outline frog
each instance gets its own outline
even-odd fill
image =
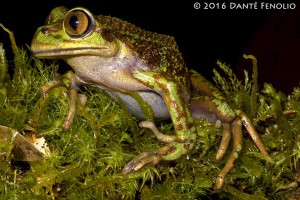
[[[42,59],[62,59],[73,69],[64,76],[69,80],[68,86],[70,98],[70,107],[63,128],[68,131],[72,123],[76,110],[76,99],[79,98],[78,88],[83,85],[98,88],[104,91],[114,99],[125,105],[129,112],[140,119],[140,127],[150,129],[159,141],[166,143],[161,148],[148,152],[144,152],[126,164],[121,173],[126,174],[136,172],[145,166],[153,166],[162,161],[172,161],[188,154],[194,147],[200,130],[196,126],[195,119],[205,118],[212,122],[221,122],[223,134],[219,149],[216,155],[216,160],[220,160],[226,151],[230,140],[233,135],[233,149],[224,167],[219,173],[216,179],[215,188],[219,191],[223,186],[226,175],[231,171],[242,147],[242,127],[243,125],[262,154],[269,155],[250,120],[245,113],[240,110],[232,108],[228,103],[215,97],[220,91],[199,73],[188,69],[174,37],[148,31],[126,21],[113,17],[101,15],[94,15],[88,9],[81,7],[70,9],[61,6],[53,9],[47,17],[45,25],[38,28],[33,38],[30,49],[34,57]],[[155,124],[156,121],[170,119],[174,128],[174,135],[165,134],[159,131]],[[62,81],[56,80],[40,89],[45,93],[58,86],[62,85]]]

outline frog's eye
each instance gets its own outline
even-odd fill
[[[72,37],[81,37],[85,36],[93,30],[94,26],[94,19],[91,13],[88,11],[84,9],[80,8],[76,8],[71,10],[66,14],[64,21],[64,27],[67,34]]]

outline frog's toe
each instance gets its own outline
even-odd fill
[[[233,144],[233,148],[231,153],[225,165],[221,171],[219,172],[215,187],[216,190],[220,190],[222,187],[223,186],[226,175],[229,173],[234,166],[234,163],[238,157],[240,152],[242,148],[242,124],[239,118],[236,118],[232,123]]]
[[[231,137],[231,125],[228,123],[223,123],[223,133],[220,145],[215,158],[215,161],[219,161],[222,158],[226,151],[228,147]]]
[[[149,164],[153,165],[152,166],[157,164],[161,159],[161,155],[155,154],[157,153],[149,152],[144,152],[139,156],[128,163],[126,165],[123,169],[122,172],[122,174],[133,173],[137,171],[145,165],[149,163]]]
[[[239,110],[236,111],[238,115],[241,119],[244,127],[246,128],[249,135],[252,139],[253,141],[256,145],[260,152],[265,155],[268,156],[268,153],[262,141],[256,131],[250,120],[245,113]]]

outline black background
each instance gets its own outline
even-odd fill
[[[204,1],[199,0],[202,6],[201,9],[195,9],[194,6],[195,1],[190,0],[186,1],[140,1],[94,0],[57,0],[31,1],[7,1],[0,6],[0,22],[14,32],[18,45],[21,46],[30,45],[31,41],[36,29],[43,24],[47,16],[54,7],[62,5],[69,8],[80,6],[88,8],[92,13],[117,17],[132,23],[142,28],[155,32],[174,36],[189,68],[194,68],[209,79],[212,75],[212,68],[216,67],[216,61],[219,59],[229,64],[235,69],[236,65],[242,56],[250,42],[261,29],[264,25],[268,18],[278,11],[274,10],[268,10],[264,9],[252,10],[235,10],[227,8],[224,10],[219,9],[207,10],[202,9],[204,5]],[[10,49],[7,33],[0,30],[0,42],[4,42],[5,48],[8,52]],[[227,6],[230,1],[217,1],[209,0],[208,3],[219,2],[226,2]],[[290,9],[284,12],[292,12]],[[250,53],[255,55],[255,51]],[[272,84],[276,84],[275,80]]]

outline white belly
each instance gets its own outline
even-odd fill
[[[154,116],[154,118],[158,120],[162,120],[169,119],[170,115],[164,101],[161,96],[154,92],[148,91],[147,92],[139,91],[138,93],[144,101],[146,101],[148,104],[152,109]],[[141,107],[137,101],[132,97],[129,95],[123,93],[117,92],[113,92],[107,91],[108,94],[117,101],[118,101],[116,96],[118,96],[123,101],[127,108],[130,113],[136,116],[142,120],[146,118],[146,117]]]

